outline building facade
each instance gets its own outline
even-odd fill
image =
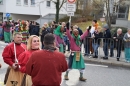
[[[112,19],[111,18],[111,23],[117,25],[115,26],[126,27],[130,27],[130,1],[128,0],[108,0],[110,1],[109,4],[111,17]],[[104,14],[107,14],[107,11],[106,4],[104,4]],[[103,15],[104,18],[106,15]]]
[[[37,20],[37,22],[39,18],[43,18],[41,19],[44,20],[44,16],[48,16],[56,14],[56,10],[55,5],[51,0],[0,0],[0,21],[6,21],[7,19],[7,14],[8,12],[10,14],[9,18],[16,21],[17,20],[19,19],[24,20]],[[60,12],[61,16],[62,14],[65,15],[67,13],[65,9],[66,7],[65,3],[62,8],[61,7]],[[50,20],[55,20],[55,17],[52,18],[51,16],[51,19],[47,19]]]

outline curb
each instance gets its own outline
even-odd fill
[[[93,63],[106,65],[115,66],[121,67],[130,68],[130,63],[121,62],[117,63],[119,62],[113,62],[105,60],[99,59],[101,60],[97,59],[93,60],[94,59],[85,59],[83,60],[87,63]]]
[[[126,63],[124,60],[118,61],[117,61],[113,58],[109,57],[109,59],[108,60],[104,60],[100,58],[96,59],[92,58],[87,58],[85,55],[84,58],[84,62],[88,63],[92,64],[90,63],[96,64],[94,63],[99,64],[106,65],[120,67],[129,68],[130,70],[130,63]],[[63,54],[66,56],[67,59],[69,57],[69,53],[67,53]]]

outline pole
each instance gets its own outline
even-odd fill
[[[71,17],[70,15],[69,22],[70,23],[69,30],[71,26]]]
[[[39,4],[39,8],[40,20],[40,28],[41,26],[41,9],[40,5],[41,1]]]

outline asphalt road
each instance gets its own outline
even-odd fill
[[[70,80],[66,81],[63,79],[64,77],[64,75],[65,73],[62,74],[62,78],[61,86],[130,86],[130,69],[119,67],[115,67],[107,65],[91,64],[86,63],[86,67],[84,75],[85,78],[87,78],[87,81],[86,82],[82,82],[78,80],[79,78],[79,71],[74,69],[70,71],[69,75],[69,79]],[[5,73],[7,68],[7,66],[3,61],[2,56],[0,56],[0,62],[2,64],[2,68],[0,70],[0,83],[3,82]],[[3,49],[5,45],[4,43],[0,42],[0,55],[2,54]],[[0,86],[2,86],[1,84]]]

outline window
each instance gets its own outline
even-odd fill
[[[0,0],[0,4],[3,4],[3,0]]]
[[[35,0],[31,0],[31,5],[35,5]]]
[[[21,0],[16,0],[16,5],[21,5]]]
[[[51,2],[49,1],[48,0],[46,4],[48,8],[49,7],[51,6]]]
[[[117,17],[119,18],[128,19],[128,13],[129,7],[127,6],[119,6],[118,13]]]
[[[24,0],[24,5],[28,5],[28,0]]]

